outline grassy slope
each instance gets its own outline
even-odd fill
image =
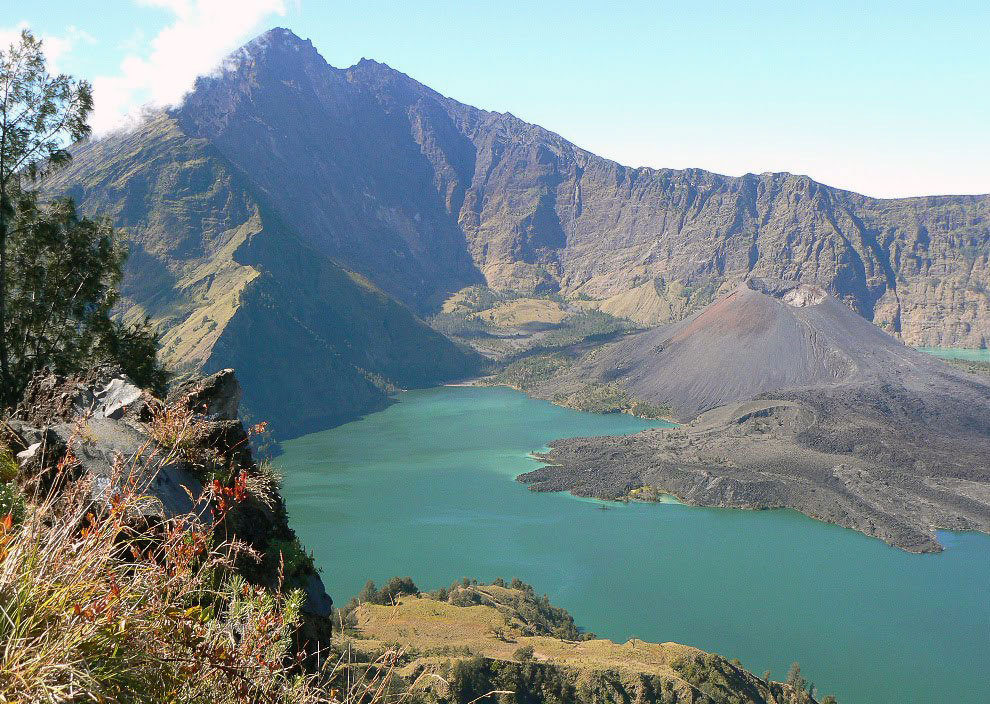
[[[370,655],[397,643],[409,653],[403,674],[411,678],[430,672],[451,680],[449,673],[457,674],[456,663],[477,657],[522,668],[521,660],[552,668],[558,677],[580,690],[592,687],[591,701],[604,701],[610,698],[593,684],[606,677],[612,690],[620,696],[666,702],[778,702],[801,701],[789,687],[760,679],[720,657],[677,643],[654,644],[633,639],[621,645],[604,639],[569,641],[547,636],[526,635],[525,623],[510,609],[487,605],[457,606],[425,596],[401,598],[395,606],[361,605],[357,611],[358,627],[354,647]],[[491,603],[508,604],[513,590],[495,586],[474,586]],[[522,656],[519,649],[529,646],[534,650],[529,659]],[[427,688],[434,687],[435,678],[422,678]],[[518,682],[521,673],[513,672],[510,676]]]

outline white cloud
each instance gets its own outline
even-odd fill
[[[82,43],[91,44],[95,42],[94,37],[70,24],[64,36],[58,36],[47,34],[39,35],[42,40],[47,63],[48,72],[55,75],[60,71],[60,60],[77,45]],[[12,27],[0,27],[0,48],[5,51],[13,44],[19,43],[22,30],[30,28],[27,21],[22,21]]]
[[[95,135],[103,134],[125,125],[136,116],[144,105],[169,106],[177,104],[192,87],[196,77],[209,72],[219,65],[222,59],[257,30],[262,21],[272,15],[285,15],[285,0],[138,0],[139,4],[166,10],[174,16],[169,24],[143,46],[134,48],[122,59],[116,74],[98,76],[93,80],[95,107],[91,122]]]

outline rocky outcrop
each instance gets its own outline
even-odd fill
[[[101,366],[71,378],[43,372],[32,381],[16,413],[3,426],[3,442],[16,451],[22,485],[43,495],[53,487],[56,473],[71,473],[70,479],[85,479],[93,502],[108,503],[125,481],[150,499],[140,503],[143,520],[152,521],[195,514],[204,516],[212,508],[203,487],[221,477],[235,477],[242,473],[266,487],[263,495],[250,495],[226,517],[223,527],[254,550],[260,559],[243,558],[236,567],[248,580],[271,589],[303,589],[306,595],[303,640],[311,644],[328,641],[332,603],[311,560],[307,559],[288,523],[285,505],[276,488],[268,485],[262,468],[253,460],[248,435],[237,415],[241,389],[230,368],[207,377],[189,380],[175,389],[166,404],[133,385],[115,366]],[[280,576],[283,561],[288,566]]]

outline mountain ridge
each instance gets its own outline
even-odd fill
[[[990,196],[927,196],[898,199],[878,199],[822,185],[805,176],[776,173],[730,177],[698,169],[631,168],[594,155],[550,131],[509,114],[477,109],[445,96],[385,64],[366,59],[345,70],[330,67],[309,43],[282,29],[267,32],[257,44],[278,58],[307,52],[306,71],[320,70],[348,83],[352,100],[374,101],[389,119],[388,142],[405,145],[409,170],[426,169],[449,222],[461,230],[473,264],[493,289],[552,291],[607,300],[651,281],[677,282],[711,290],[688,307],[696,309],[753,274],[782,278],[798,278],[823,285],[866,317],[914,344],[986,345],[990,300],[987,296]],[[443,252],[461,262],[461,276],[440,280],[442,291],[472,281],[457,234],[448,238]],[[590,217],[589,194],[598,192],[621,206]],[[950,237],[929,251],[933,219]],[[601,265],[604,253],[618,253],[624,273]],[[397,275],[393,265],[385,272],[362,271],[375,281],[391,280]],[[389,292],[417,307],[408,290],[396,284]],[[648,325],[664,322],[632,310],[629,317]],[[367,259],[343,247],[338,256],[353,263]],[[622,211],[650,209],[649,218]]]
[[[483,286],[513,294],[548,294],[571,299],[651,327],[682,319],[754,275],[819,285],[865,317],[912,344],[987,346],[990,336],[990,195],[879,200],[823,186],[806,177],[776,174],[726,177],[699,169],[673,170],[626,167],[588,152],[549,131],[508,114],[479,110],[442,95],[387,65],[367,59],[344,70],[330,66],[309,41],[277,28],[232,53],[217,72],[201,78],[179,107],[149,116],[134,130],[75,145],[73,165],[44,183],[47,194],[72,194],[86,214],[108,214],[132,245],[125,280],[125,318],[148,314],[163,327],[165,357],[182,368],[216,368],[282,359],[278,356],[232,358],[251,348],[247,338],[235,346],[218,344],[248,292],[265,287],[271,295],[250,299],[262,310],[288,286],[297,292],[291,305],[310,312],[305,325],[293,320],[291,309],[269,318],[275,338],[285,325],[311,340],[291,364],[329,365],[351,380],[336,393],[331,382],[290,392],[276,408],[316,407],[329,393],[349,409],[333,423],[381,406],[389,388],[441,381],[470,373],[471,358],[421,323],[464,287]],[[321,303],[332,306],[342,288],[390,307],[362,281],[408,309],[400,326],[427,343],[392,349],[389,334],[371,335],[365,320],[338,337],[322,325]],[[301,288],[287,248],[343,272],[330,289]],[[254,240],[267,243],[268,265],[280,264],[265,277],[239,257]],[[305,413],[290,420],[312,430],[329,419]],[[248,389],[273,388],[280,380],[245,379]],[[398,359],[416,360],[420,372],[406,376]],[[270,404],[247,398],[252,413],[270,413]],[[331,326],[338,333],[351,324],[343,316]],[[429,369],[432,353],[444,361]]]
[[[476,361],[369,282],[308,247],[243,180],[243,175],[206,141],[186,136],[172,118],[162,113],[122,138],[92,142],[76,154],[73,163],[45,184],[49,193],[65,192],[80,201],[83,211],[110,217],[123,232],[131,249],[123,291],[123,316],[130,321],[149,316],[162,330],[162,358],[179,373],[218,371],[236,362],[245,381],[245,407],[251,416],[272,421],[277,436],[285,438],[338,424],[386,406],[393,387],[430,385],[473,373]],[[303,282],[296,275],[301,269],[310,274]]]

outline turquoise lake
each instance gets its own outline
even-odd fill
[[[341,605],[370,578],[379,583],[394,575],[410,575],[421,589],[433,589],[467,575],[486,582],[498,576],[521,578],[571,612],[579,625],[613,640],[677,641],[741,660],[748,669],[783,679],[792,660],[823,693],[835,693],[841,704],[986,703],[990,686],[990,535],[941,533],[946,550],[938,555],[911,555],[860,534],[785,510],[753,512],[689,507],[677,504],[609,504],[610,511],[599,510],[600,502],[531,492],[513,477],[538,465],[527,454],[560,437],[638,432],[652,424],[626,415],[595,415],[562,409],[505,388],[445,387],[401,394],[397,404],[361,420],[285,443],[280,463],[291,521],[306,546],[314,550],[328,590]]]
[[[970,361],[979,361],[990,362],[990,349],[944,348],[946,347],[922,347],[918,349],[929,354],[940,357],[950,359],[958,359]]]

